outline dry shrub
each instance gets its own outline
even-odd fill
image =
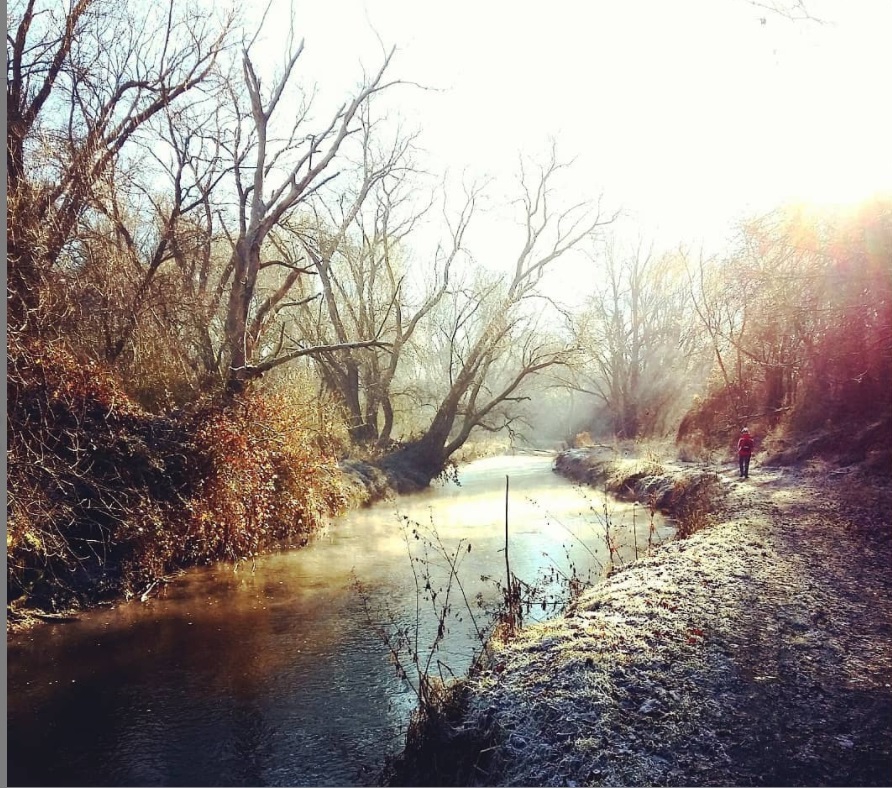
[[[701,432],[697,431],[686,434],[684,438],[679,440],[677,447],[677,458],[683,462],[696,463],[708,463],[712,461],[713,451],[706,443],[704,436]]]
[[[472,439],[462,445],[452,456],[452,462],[459,464],[469,463],[474,460],[506,454],[513,448],[510,441],[505,438]]]
[[[606,477],[604,481],[604,486],[607,491],[624,498],[635,497],[637,487],[642,480],[655,477],[660,477],[665,474],[665,467],[658,461],[647,459],[628,458],[614,460],[609,463]]]
[[[214,408],[202,415],[195,434],[197,451],[203,462],[194,496],[188,505],[190,514],[183,560],[191,562],[249,557],[274,547],[303,543],[310,531],[322,523],[325,517],[344,506],[345,492],[335,458],[319,446],[327,441],[315,430],[306,428],[290,407],[284,394],[253,394],[222,409]]]
[[[128,593],[143,589],[176,567],[219,559],[248,557],[275,546],[298,543],[343,501],[337,468],[319,426],[305,427],[306,417],[283,396],[256,394],[226,407],[213,400],[166,417],[149,414],[128,398],[114,376],[95,361],[78,357],[63,345],[11,335],[8,345],[8,480],[7,575],[9,600],[26,597],[34,604],[50,607],[88,601],[107,591]]]
[[[731,388],[713,385],[705,397],[697,398],[680,423],[676,436],[676,443],[680,450],[692,457],[698,459],[711,450],[728,447],[737,440],[744,416],[738,415],[747,409],[740,404],[746,401],[746,393],[739,388]],[[759,421],[751,417],[747,422],[751,430],[761,431]]]
[[[470,698],[467,682],[459,679],[449,685],[435,703],[430,705],[423,713],[416,711],[411,718],[406,735],[406,746],[396,757],[388,758],[378,784],[394,786],[433,785],[452,786],[481,785],[487,784],[488,767],[499,742],[504,738],[504,733],[494,724],[481,727],[466,725],[468,703]]]
[[[692,477],[684,477],[676,481],[669,496],[668,507],[677,523],[676,538],[683,539],[709,525],[711,515],[715,510],[722,488],[718,474],[697,474]]]
[[[594,442],[591,435],[588,431],[583,431],[576,435],[573,440],[573,448],[582,448],[594,446]]]
[[[97,362],[76,356],[62,344],[9,336],[7,366],[8,378],[8,520],[7,537],[9,598],[29,594],[74,600],[88,589],[101,592],[127,552],[122,546],[141,541],[162,530],[158,523],[166,521],[187,491],[188,437],[182,425],[171,419],[147,415],[126,396],[112,375]]]
[[[343,405],[332,393],[320,385],[318,377],[310,366],[284,365],[265,376],[261,392],[278,403],[278,407],[289,419],[298,421],[320,451],[340,457],[351,455],[354,448],[350,437]]]

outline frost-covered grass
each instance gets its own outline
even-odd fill
[[[891,572],[888,564],[890,485],[861,483],[856,500],[849,495],[851,480],[821,468],[808,472],[760,468],[742,482],[724,468],[716,476],[726,495],[714,523],[685,539],[671,542],[582,595],[566,616],[527,628],[509,643],[496,644],[489,665],[456,687],[448,723],[426,740],[441,749],[446,741],[454,748],[440,770],[414,777],[441,784],[635,785],[884,784],[892,770],[892,659],[887,637],[892,628]],[[411,770],[400,775],[411,783]]]

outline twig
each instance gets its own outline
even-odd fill
[[[511,630],[513,630],[515,625],[512,578],[509,559],[509,476],[506,474],[505,511],[505,547],[506,579],[506,600],[508,604],[508,619]]]

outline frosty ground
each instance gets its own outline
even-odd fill
[[[444,729],[399,761],[390,780],[468,784],[579,785],[888,785],[892,775],[892,569],[892,495],[888,481],[814,460],[795,468],[753,466],[750,479],[741,480],[730,463],[716,469],[723,494],[707,527],[613,574],[605,583],[581,596],[566,616],[524,630],[508,644],[495,644],[492,660],[456,690]],[[678,465],[667,472],[682,475],[691,471]]]

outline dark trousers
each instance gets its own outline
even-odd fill
[[[739,459],[740,477],[748,477],[749,466],[750,462],[750,455],[739,455]]]

